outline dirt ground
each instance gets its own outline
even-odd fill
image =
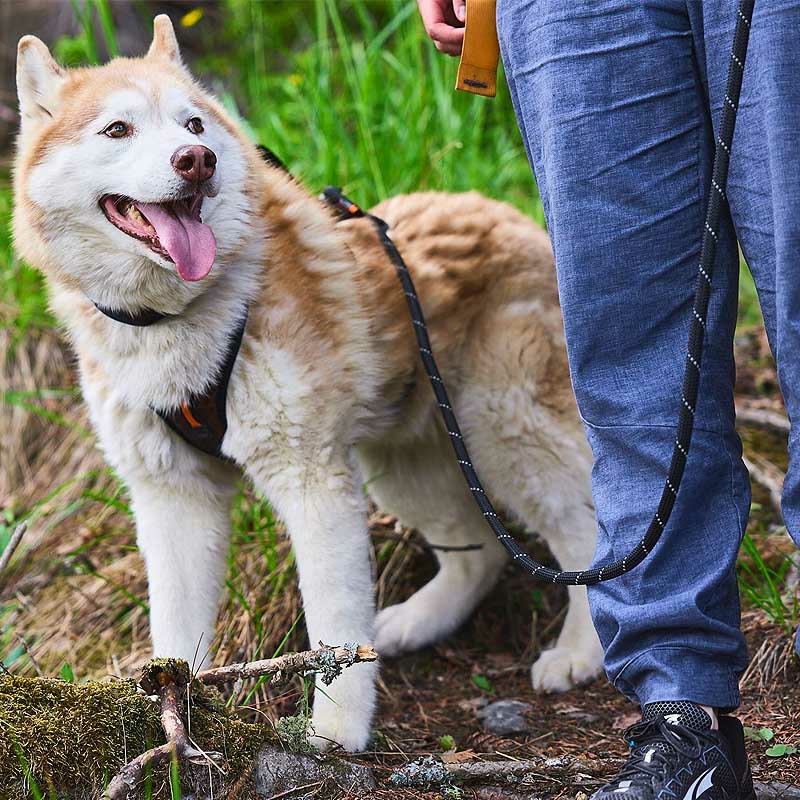
[[[18,407],[3,418],[2,442],[16,453],[15,466],[6,463],[0,476],[0,503],[8,516],[18,509],[37,509],[30,531],[0,590],[0,641],[6,653],[16,650],[12,672],[57,675],[65,662],[78,678],[130,675],[147,656],[146,581],[122,494],[95,450],[78,397],[72,390],[42,399],[49,417]],[[558,631],[567,595],[560,587],[540,587],[509,565],[504,578],[460,632],[443,644],[383,665],[374,751],[356,759],[375,767],[381,780],[408,761],[455,746],[461,758],[508,760],[569,755],[585,761],[584,778],[566,780],[546,773],[525,782],[524,791],[543,798],[589,794],[602,777],[613,773],[627,749],[620,734],[638,718],[637,710],[602,679],[563,695],[534,695],[530,686],[530,663]],[[301,608],[286,543],[278,537],[265,557],[262,542],[248,533],[255,524],[254,506],[246,500],[237,511],[241,530],[231,557],[228,587],[214,647],[217,664],[269,655],[285,636],[287,649],[303,648],[302,624],[292,629]],[[763,611],[745,602],[743,622],[754,664],[743,679],[742,722],[754,728],[771,728],[775,741],[800,748],[800,672],[787,631],[770,622]],[[408,531],[399,530],[392,519],[377,512],[372,517],[381,604],[400,601],[433,575],[433,560]],[[38,341],[23,343],[1,379],[15,390],[75,386],[70,357],[49,332]],[[783,411],[763,332],[756,330],[738,336],[739,399],[754,408]],[[755,484],[750,532],[769,564],[778,565],[793,546],[781,528],[768,488]],[[485,732],[476,718],[479,707],[499,699],[516,699],[532,704],[528,733],[504,738]],[[264,686],[249,698],[246,688],[236,690],[242,718],[271,718],[295,713],[301,689],[296,685],[278,695]],[[800,754],[777,758],[766,756],[767,743],[747,743],[756,780],[800,783]],[[780,472],[787,465],[783,436],[757,427],[742,427],[746,453],[758,457]],[[441,797],[441,793],[393,790],[383,783],[375,798]],[[523,787],[464,791],[466,797],[514,798]],[[547,555],[534,540],[531,548],[539,557]]]

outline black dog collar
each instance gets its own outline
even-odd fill
[[[149,326],[172,316],[148,308],[142,309],[134,313],[130,313],[122,310],[116,310],[94,303],[95,307],[103,314],[111,319],[124,324],[139,327],[144,327]]]

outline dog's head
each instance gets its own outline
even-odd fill
[[[67,70],[57,64],[41,40],[27,35],[18,44],[17,84],[22,122],[15,171],[15,237],[19,249],[30,262],[78,286],[95,300],[112,301],[117,290],[126,304],[172,288],[186,298],[215,277],[234,253],[241,252],[253,230],[253,176],[258,160],[253,148],[216,101],[196,84],[182,63],[172,24],[166,15],[155,18],[153,43],[143,59],[115,59],[104,66]]]

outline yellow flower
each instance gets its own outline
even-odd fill
[[[204,15],[204,10],[198,7],[191,10],[182,16],[180,23],[183,27],[192,27],[201,20]]]

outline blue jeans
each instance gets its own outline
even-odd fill
[[[554,248],[570,366],[577,401],[595,457],[592,479],[599,527],[596,565],[618,558],[638,542],[657,505],[674,442],[687,337],[714,146],[714,129],[720,119],[737,3],[726,0],[498,0],[498,25],[503,59],[520,128],[539,187]],[[593,618],[604,648],[606,671],[616,687],[640,704],[677,698],[729,709],[739,704],[738,679],[747,662],[734,565],[749,511],[750,491],[734,421],[733,388],[735,370],[732,343],[737,312],[738,238],[754,275],[790,420],[800,420],[800,51],[800,1],[757,0],[728,188],[731,215],[723,218],[692,448],[676,506],[660,545],[642,565],[624,577],[589,589]],[[794,424],[790,438],[790,464],[783,495],[785,521],[796,543],[800,540],[800,427]]]

